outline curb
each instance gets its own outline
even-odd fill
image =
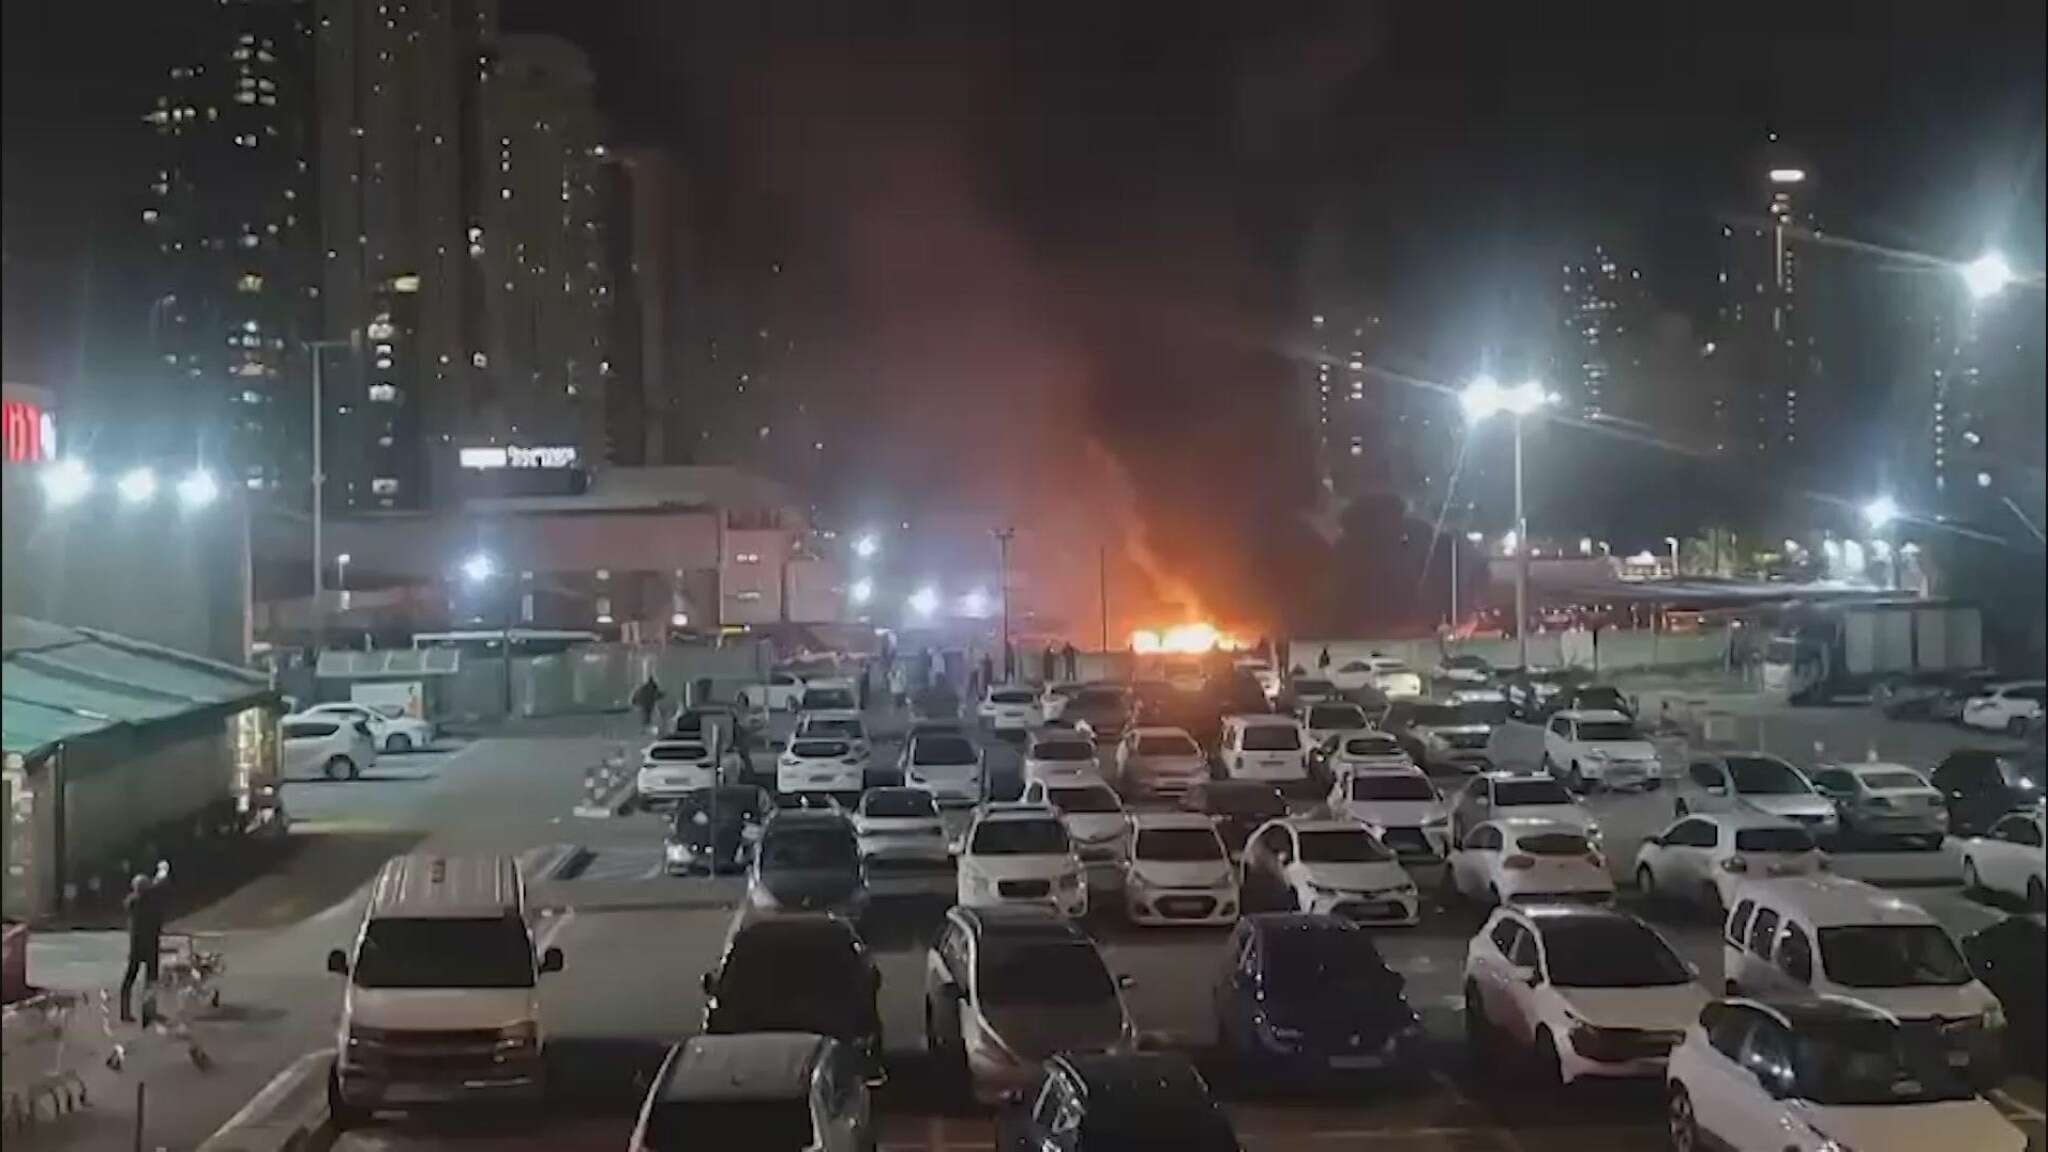
[[[327,1081],[333,1062],[333,1052],[324,1049],[306,1054],[271,1080],[237,1114],[199,1146],[198,1152],[324,1152],[333,1142],[334,1134],[328,1127]]]
[[[570,843],[558,843],[534,848],[520,854],[518,862],[523,878],[529,883],[549,881],[562,872],[579,853],[587,855],[587,850]]]

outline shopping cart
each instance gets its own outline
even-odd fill
[[[204,1071],[213,1063],[193,1023],[202,1009],[218,1008],[221,1002],[220,978],[225,974],[225,958],[211,937],[191,934],[165,934],[159,944],[160,959],[158,979],[145,989],[138,1014],[145,1035],[156,1036],[184,1046],[191,1063]],[[108,1066],[119,1070],[125,1058],[125,1044],[116,1043],[107,1059]]]
[[[4,1065],[4,1099],[0,1099],[0,1127],[17,1132],[40,1119],[46,1103],[52,1118],[88,1105],[86,1084],[75,1068],[79,1053],[68,1032],[74,1016],[85,1000],[77,993],[45,991],[5,1008],[0,1020],[0,1065]]]

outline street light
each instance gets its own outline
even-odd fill
[[[939,597],[937,590],[929,586],[918,588],[908,599],[908,606],[916,616],[925,619],[931,618],[937,608]]]
[[[1674,536],[1668,536],[1663,539],[1670,551],[1671,563],[1671,578],[1675,580],[1680,576],[1680,539]]]
[[[503,706],[507,720],[511,719],[513,712],[512,635],[513,609],[509,599],[504,611],[501,633],[502,679]],[[479,551],[471,554],[464,561],[461,568],[464,577],[472,585],[481,586],[493,580],[497,572],[496,563],[488,553]]]
[[[90,493],[94,485],[94,477],[85,464],[76,458],[67,458],[54,463],[43,472],[40,479],[47,501],[52,507],[63,507],[77,502]]]
[[[496,571],[494,560],[486,553],[478,552],[469,556],[462,565],[463,574],[471,583],[480,584],[490,580]]]
[[[116,487],[124,503],[134,505],[144,504],[153,498],[157,487],[157,480],[153,470],[145,466],[132,468],[118,479]]]
[[[871,559],[879,552],[879,541],[873,533],[862,534],[855,542],[853,548],[857,557],[864,559]]]
[[[1514,527],[1512,535],[1518,545],[1527,540],[1527,528],[1524,499],[1523,440],[1524,418],[1556,400],[1535,380],[1506,388],[1490,376],[1481,376],[1459,394],[1459,403],[1468,422],[1477,425],[1495,414],[1504,413],[1514,416]],[[1520,666],[1528,667],[1527,620],[1528,553],[1526,549],[1518,547],[1512,550],[1516,559],[1515,600],[1515,626]]]
[[[213,475],[205,468],[197,468],[181,479],[176,487],[180,505],[189,510],[196,510],[210,505],[219,496],[219,486]]]
[[[1867,523],[1872,530],[1882,530],[1899,516],[1899,508],[1895,500],[1888,495],[1880,495],[1867,503],[1861,511]]]
[[[869,602],[873,593],[873,585],[871,580],[864,578],[856,581],[849,587],[849,594],[852,602],[857,605],[863,605]]]
[[[1995,251],[1988,251],[1975,260],[1961,267],[1959,271],[1966,287],[1974,299],[1981,300],[1987,299],[2000,293],[2016,279],[2015,273],[2002,255]]]

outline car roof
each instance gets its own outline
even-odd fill
[[[1195,829],[1214,830],[1214,825],[1209,817],[1200,813],[1167,811],[1132,812],[1130,819],[1133,828],[1155,830],[1180,829]]]
[[[1908,765],[1895,762],[1881,761],[1858,761],[1856,762],[1824,763],[1815,765],[1816,770],[1826,770],[1832,768],[1838,768],[1860,777],[1866,773],[1887,772],[1891,773],[1906,772],[1924,781],[1924,774]]]
[[[451,856],[417,853],[393,857],[382,866],[371,888],[368,915],[371,919],[402,918],[488,918],[519,914],[523,908],[523,883],[516,861],[508,856]]]
[[[768,820],[764,824],[764,828],[773,828],[779,825],[784,827],[810,825],[822,827],[833,826],[851,826],[845,814],[836,808],[792,808],[776,810],[770,813]]]
[[[1799,913],[1817,928],[1838,926],[1938,924],[1934,917],[1918,905],[1861,881],[1830,875],[1758,879],[1744,882],[1737,892],[1737,899],[1754,899]]]
[[[1085,931],[1048,908],[1015,906],[975,907],[954,906],[950,914],[960,918],[978,937],[998,936],[1006,939],[1092,942]]]
[[[1186,1056],[1170,1052],[1096,1053],[1069,1052],[1058,1055],[1056,1059],[1070,1069],[1091,1095],[1106,1095],[1125,1100],[1133,1096],[1160,1098],[1184,1098],[1191,1092],[1207,1098],[1206,1087]]]
[[[1369,831],[1362,823],[1348,818],[1327,816],[1302,815],[1276,818],[1272,823],[1284,824],[1299,832],[1356,830],[1361,831]]]
[[[1478,778],[1499,782],[1506,781],[1555,780],[1549,774],[1532,769],[1491,769],[1478,774]]]
[[[1050,807],[1042,804],[1018,802],[990,802],[979,806],[974,817],[975,823],[1015,822],[1028,821],[1057,820],[1059,815]]]
[[[1547,903],[1540,901],[1512,904],[1506,908],[1506,914],[1520,914],[1539,926],[1570,920],[1596,920],[1623,921],[1647,926],[1640,918],[1627,911],[1618,908],[1558,902]]]
[[[1602,722],[1631,722],[1627,714],[1611,709],[1566,709],[1553,713],[1553,716],[1572,720]]]
[[[1517,837],[1543,834],[1551,832],[1585,836],[1585,829],[1576,824],[1551,818],[1524,816],[1507,816],[1481,822],[1492,824]]]
[[[1246,914],[1242,919],[1254,934],[1265,936],[1284,934],[1303,935],[1348,933],[1373,939],[1370,930],[1352,921],[1334,915],[1298,912]]]
[[[1140,738],[1148,736],[1160,737],[1169,736],[1178,736],[1192,740],[1192,736],[1183,727],[1166,725],[1141,725],[1131,729],[1130,734]]]
[[[669,1073],[658,1097],[664,1102],[800,1099],[808,1097],[810,1072],[827,1039],[813,1033],[761,1032],[730,1035],[698,1035],[683,1042],[670,1063]]]
[[[734,929],[732,935],[735,940],[742,935],[772,937],[789,937],[827,934],[865,946],[853,921],[837,913],[825,911],[796,911],[744,918]]]

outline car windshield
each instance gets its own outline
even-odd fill
[[[1115,792],[1104,786],[1071,787],[1047,788],[1046,795],[1051,806],[1064,814],[1100,814],[1122,812],[1122,807]]]
[[[982,1000],[992,1005],[1073,1005],[1115,1002],[1115,984],[1094,946],[1086,941],[1073,941],[987,946],[980,957],[978,993]]]
[[[1886,772],[1867,772],[1860,775],[1861,782],[1867,790],[1918,790],[1927,787],[1917,775],[1907,771],[1888,771]]]
[[[1515,849],[1532,855],[1546,857],[1568,857],[1585,855],[1592,851],[1590,843],[1583,835],[1573,832],[1538,832],[1515,836]]]
[[[1433,788],[1425,778],[1401,773],[1362,773],[1351,776],[1349,798],[1356,801],[1430,801],[1436,798]]]
[[[750,1152],[801,1152],[816,1146],[808,1095],[793,1095],[786,1099],[722,1099],[698,1101],[661,1100],[649,1112],[644,1147],[648,1152],[700,1152],[707,1149],[745,1148]]]
[[[936,818],[938,814],[932,795],[922,789],[904,788],[869,789],[863,796],[861,810],[865,816],[881,818]]]
[[[1309,709],[1307,724],[1312,728],[1327,730],[1338,730],[1365,727],[1366,718],[1362,709],[1355,705],[1317,705]]]
[[[1848,925],[1818,930],[1818,939],[1824,970],[1831,981],[1851,988],[1891,988],[1930,985],[1954,986],[1966,983],[1973,977],[1950,935],[1935,924]]]
[[[1737,829],[1734,840],[1735,847],[1738,852],[1795,854],[1815,851],[1816,844],[1809,832],[1799,827],[1787,826]]]
[[[1019,819],[985,820],[977,825],[970,848],[974,854],[987,856],[1010,855],[1065,855],[1071,850],[1064,826],[1056,819],[1042,819]]]
[[[1029,757],[1038,761],[1070,763],[1075,762],[1091,762],[1095,759],[1096,751],[1093,744],[1085,740],[1048,740],[1034,743]]]
[[[1577,736],[1579,740],[1586,742],[1604,742],[1635,741],[1641,739],[1632,723],[1622,721],[1592,721],[1578,723]]]
[[[1302,860],[1314,863],[1365,863],[1391,860],[1392,856],[1378,840],[1362,828],[1310,830],[1300,833]]]
[[[1490,727],[1505,724],[1511,717],[1510,706],[1503,700],[1481,700],[1462,703],[1452,709],[1454,717],[1453,723],[1460,725],[1486,725]]]
[[[1328,681],[1323,679],[1308,678],[1294,680],[1292,687],[1295,694],[1302,696],[1322,696],[1333,695],[1335,691],[1334,686]]]
[[[365,988],[524,988],[534,986],[535,972],[533,946],[522,921],[514,915],[470,918],[372,918],[365,928],[352,971],[355,985]]]
[[[1133,847],[1134,859],[1168,862],[1187,862],[1225,859],[1224,850],[1213,828],[1139,828]]]
[[[1575,693],[1575,701],[1581,708],[1603,710],[1626,711],[1626,700],[1615,688],[1583,688]]]
[[[918,765],[971,765],[977,761],[974,746],[964,737],[939,734],[918,737],[914,742],[911,751],[911,763]]]
[[[773,832],[765,838],[761,849],[763,866],[767,868],[791,869],[853,868],[857,862],[857,843],[850,830],[838,828],[784,828]]]
[[[1268,936],[1265,948],[1269,989],[1297,989],[1312,995],[1314,990],[1335,986],[1353,989],[1384,986],[1400,987],[1400,978],[1389,969],[1368,932],[1362,930],[1332,929],[1278,931]]]
[[[862,739],[865,735],[863,724],[859,719],[838,719],[810,718],[802,725],[802,736],[815,737],[851,739]]]
[[[1949,1067],[1942,1047],[1918,1042],[1894,1023],[1884,1020],[1807,1023],[1796,1037],[1793,1060],[1799,1095],[1813,1103],[1836,1106],[1882,1106],[1969,1099],[1975,1094],[1965,1079]]]
[[[1136,754],[1146,757],[1186,757],[1199,755],[1199,750],[1190,738],[1176,734],[1140,736],[1136,744]]]
[[[1286,798],[1276,790],[1268,786],[1247,783],[1242,785],[1218,784],[1208,786],[1203,807],[1210,813],[1240,816],[1276,816],[1286,811]]]
[[[1376,735],[1347,738],[1342,746],[1345,755],[1355,757],[1379,757],[1401,755],[1401,749],[1397,741],[1390,736]]]
[[[1575,802],[1567,789],[1558,781],[1542,778],[1497,781],[1494,786],[1494,804],[1498,807],[1549,805],[1570,805]]]
[[[802,700],[802,708],[807,711],[834,710],[855,710],[859,706],[853,691],[842,688],[813,688],[805,691]]]
[[[990,693],[990,699],[992,703],[1007,705],[1028,705],[1034,703],[1037,698],[1035,694],[1027,690],[998,690]]]
[[[707,759],[709,755],[707,747],[700,743],[665,743],[655,745],[648,751],[648,758],[657,761],[695,762]]]
[[[1541,933],[1550,982],[1561,987],[1613,988],[1682,985],[1695,979],[1690,970],[1655,931],[1627,917],[1605,916],[1568,916],[1542,924]]]
[[[848,755],[852,749],[845,741],[833,740],[799,739],[789,747],[793,756],[806,759],[825,759],[836,758]]]
[[[1397,722],[1419,727],[1439,727],[1452,726],[1465,722],[1460,719],[1460,712],[1457,707],[1439,704],[1420,704],[1397,710],[1390,710],[1389,723]]]
[[[1298,751],[1301,747],[1301,733],[1293,725],[1271,724],[1256,724],[1245,727],[1241,745],[1245,751]]]
[[[1810,789],[1796,770],[1784,762],[1769,757],[1728,757],[1725,762],[1733,780],[1736,791],[1748,795],[1795,795],[1809,793]]]

